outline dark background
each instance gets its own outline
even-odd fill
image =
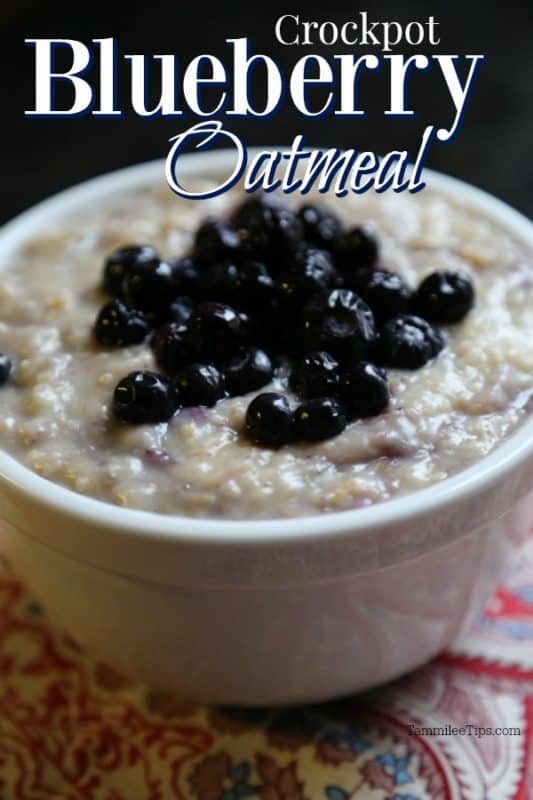
[[[343,53],[343,46],[302,48],[278,46],[273,33],[274,22],[281,13],[299,13],[302,19],[348,21],[362,8],[377,20],[425,20],[431,13],[440,21],[441,53],[485,54],[462,130],[452,143],[434,145],[427,165],[485,187],[533,217],[533,169],[531,156],[533,123],[533,3],[529,0],[441,2],[406,0],[361,4],[346,2],[235,0],[214,3],[153,0],[101,3],[45,2],[41,0],[0,0],[0,80],[2,108],[0,165],[3,187],[0,197],[0,222],[46,196],[78,181],[122,166],[167,155],[169,137],[193,124],[193,118],[143,120],[131,113],[119,119],[78,118],[38,120],[24,117],[24,109],[33,107],[34,77],[33,50],[24,47],[23,39],[44,36],[83,39],[117,36],[122,53],[177,53],[182,64],[201,53],[213,53],[229,60],[225,37],[250,36],[254,52],[267,52],[286,68],[305,52]],[[243,136],[248,144],[288,144],[296,133],[305,133],[308,144],[385,151],[396,149],[415,151],[426,124],[450,125],[451,101],[435,76],[419,72],[410,91],[410,105],[419,111],[416,119],[389,120],[382,115],[387,103],[386,74],[371,73],[360,98],[369,113],[365,120],[305,119],[288,107],[269,120],[233,120],[227,125]],[[121,72],[121,98],[128,97],[127,71]],[[409,52],[403,46],[395,52]]]

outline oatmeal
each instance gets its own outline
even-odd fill
[[[533,390],[533,253],[483,216],[429,190],[417,195],[371,195],[332,201],[331,206],[348,228],[363,223],[375,231],[380,244],[379,264],[416,288],[428,274],[443,271],[469,275],[476,290],[476,304],[461,321],[441,326],[442,340],[417,369],[388,367],[388,393],[380,414],[335,423],[335,435],[320,442],[298,441],[275,447],[256,446],[245,433],[246,414],[255,394],[283,393],[291,404],[297,402],[286,364],[277,365],[270,383],[251,393],[220,399],[211,382],[215,405],[184,408],[166,421],[127,425],[112,413],[114,389],[131,371],[161,372],[138,319],[128,346],[109,347],[94,340],[94,321],[107,299],[101,288],[102,264],[113,249],[136,241],[152,245],[167,259],[188,252],[194,232],[207,215],[223,215],[241,200],[239,192],[199,203],[179,200],[165,188],[140,191],[101,208],[64,220],[27,244],[3,273],[0,289],[0,350],[14,358],[16,368],[1,392],[0,445],[38,474],[81,493],[128,507],[173,514],[226,518],[291,517],[363,507],[427,487],[452,475],[486,455],[524,420],[531,409]]]

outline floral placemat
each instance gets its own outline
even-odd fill
[[[434,662],[396,683],[367,694],[322,706],[280,711],[201,708],[185,704],[176,697],[132,683],[80,652],[76,645],[52,629],[39,608],[6,568],[0,569],[0,800],[239,800],[533,800],[533,537],[490,603],[475,629]]]

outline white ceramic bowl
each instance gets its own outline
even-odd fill
[[[475,619],[509,555],[533,526],[533,422],[532,418],[490,456],[452,478],[420,492],[370,508],[292,520],[250,521],[197,520],[123,509],[82,496],[42,479],[0,451],[0,505],[3,521],[2,547],[19,573],[58,623],[90,650],[126,673],[199,701],[241,704],[281,704],[323,700],[379,684],[415,667],[442,650]],[[69,190],[21,215],[0,232],[0,268],[19,244],[65,214],[94,205],[118,193],[163,180],[163,165],[159,162],[120,171]],[[478,209],[533,246],[533,224],[501,202],[458,181],[428,171],[428,184]],[[183,159],[183,174],[207,175],[228,166],[228,153],[190,155]]]

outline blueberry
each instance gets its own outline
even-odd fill
[[[373,267],[377,261],[379,253],[377,240],[373,233],[366,227],[360,226],[351,229],[345,233],[341,234],[337,239],[334,246],[334,254],[339,264],[348,275],[352,271],[357,269]]]
[[[14,369],[14,363],[12,359],[8,356],[6,354],[0,353],[0,386],[5,385],[11,376]]]
[[[186,323],[192,312],[194,307],[194,303],[190,297],[183,296],[179,296],[171,304],[168,311],[168,320],[182,325]]]
[[[201,296],[206,300],[221,302],[230,301],[235,294],[238,272],[238,267],[236,263],[232,261],[221,261],[206,266],[200,270],[199,275],[198,285]]]
[[[126,346],[143,343],[149,332],[149,325],[143,313],[127,306],[120,299],[115,299],[103,306],[98,315],[94,327],[94,334],[97,341],[104,346]]]
[[[339,382],[339,364],[330,354],[324,351],[314,351],[297,360],[293,367],[289,380],[289,385],[294,392],[304,398],[312,398],[336,395]]]
[[[271,359],[265,351],[254,347],[246,347],[240,349],[238,353],[224,363],[222,368],[229,393],[233,396],[245,394],[263,387],[271,381],[273,376],[273,365]]]
[[[237,210],[233,216],[232,223],[239,231],[242,253],[249,257],[260,261],[266,258],[268,267],[276,267],[277,262],[285,253],[294,251],[302,242],[304,230],[302,222],[295,213],[278,199],[270,195],[264,194],[248,198]]]
[[[350,419],[358,417],[368,417],[380,414],[388,407],[390,395],[386,372],[382,368],[367,362],[355,362],[344,370],[340,381],[339,394],[344,407]]]
[[[409,369],[417,369],[421,367],[437,355],[442,350],[444,343],[442,336],[438,330],[425,320],[413,315],[399,315],[387,321],[381,331],[375,347],[375,355],[379,365]]]
[[[412,292],[406,283],[398,274],[383,270],[364,269],[354,272],[349,286],[365,300],[372,310],[376,319],[383,321],[398,314],[408,313],[412,296]]]
[[[336,399],[329,397],[308,400],[300,405],[294,413],[294,434],[297,439],[308,442],[320,441],[334,437],[343,431],[347,424],[346,416],[342,407]]]
[[[293,415],[288,401],[285,396],[275,393],[262,393],[251,402],[247,409],[245,422],[247,434],[255,443],[275,447],[289,443],[293,437]]]
[[[180,398],[184,406],[203,406],[212,407],[219,400],[225,396],[224,378],[220,371],[212,364],[206,364],[194,363],[184,368],[177,373],[175,383],[179,391]]]
[[[333,247],[335,241],[340,235],[342,231],[342,225],[339,219],[335,213],[325,205],[313,204],[306,204],[301,207],[298,212],[298,216],[303,224],[304,230],[304,235],[307,241],[320,248],[329,249]]]
[[[363,357],[375,336],[375,326],[372,312],[366,303],[350,290],[336,289],[316,297],[304,308],[301,319],[301,344],[304,351],[325,350],[341,361],[356,357]]]
[[[116,417],[122,421],[135,424],[154,423],[166,421],[175,413],[179,406],[179,400],[177,390],[165,377],[153,372],[136,371],[129,374],[118,383],[114,391],[113,402],[113,410]]]
[[[240,244],[240,238],[238,233],[226,222],[222,220],[214,220],[210,219],[203,223],[197,230],[194,242],[194,254],[199,264],[209,264],[223,259],[230,258],[239,252]]]
[[[450,271],[436,271],[427,276],[419,286],[414,299],[414,306],[417,312],[429,321],[439,323],[453,323],[461,321],[472,308],[475,301],[475,292],[473,284],[469,276],[465,273]]]
[[[239,312],[238,313],[240,320],[240,337],[243,344],[251,344],[261,339],[262,333],[259,329],[257,321],[254,317],[245,312]]]
[[[176,288],[177,295],[184,295],[196,299],[199,295],[200,271],[196,262],[190,256],[178,257],[169,261],[172,271],[173,282]]]
[[[187,326],[174,322],[169,322],[158,329],[151,338],[150,345],[158,365],[165,371],[172,374],[196,360],[198,353],[192,342]]]
[[[207,266],[200,272],[199,285],[201,294],[204,299],[235,304],[240,308],[248,308],[252,309],[270,304],[274,295],[273,286],[273,281],[266,269],[261,263],[250,261],[238,263],[230,261],[222,261]]]
[[[239,264],[236,277],[235,290],[239,303],[244,308],[249,308],[254,309],[263,307],[267,304],[271,304],[274,293],[274,284],[272,278],[263,264],[253,261],[245,261]]]
[[[125,246],[114,250],[109,256],[105,262],[103,276],[103,289],[112,296],[120,298],[123,296],[123,283],[125,277],[131,269],[139,264],[151,262],[158,258],[156,248],[149,245],[140,244]]]
[[[235,353],[243,342],[244,334],[244,327],[241,315],[230,306],[215,302],[206,302],[197,307],[189,319],[188,325],[192,339],[195,344],[204,357],[217,361],[226,359]]]
[[[338,284],[338,275],[333,265],[330,254],[326,251],[312,248],[299,249],[289,261],[288,265],[278,278],[277,285],[279,294],[283,302],[290,301],[298,303],[305,302],[314,294],[321,290],[333,287]]]
[[[258,306],[249,313],[245,312],[240,312],[242,323],[242,344],[248,346],[257,346],[270,354],[279,353],[289,353],[291,342],[287,341],[288,333],[287,323],[283,317],[277,301],[273,299],[272,303],[262,307]]]
[[[123,284],[124,297],[127,303],[133,307],[146,312],[153,312],[164,315],[177,295],[178,291],[173,275],[174,271],[169,263],[156,258],[150,261],[134,264],[125,276]]]
[[[276,299],[270,308],[256,314],[254,318],[256,322],[256,333],[255,338],[247,340],[249,344],[256,344],[264,349],[273,356],[283,358],[288,356],[297,357],[306,351],[301,344],[301,329],[300,316],[297,309],[282,303]]]

